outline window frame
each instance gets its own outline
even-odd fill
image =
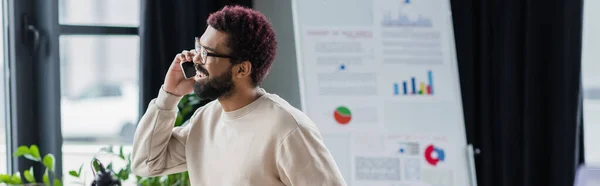
[[[11,134],[12,126],[10,125],[11,121],[10,92],[10,70],[8,61],[9,57],[8,53],[9,53],[10,48],[8,44],[9,43],[8,36],[8,30],[7,25],[8,17],[7,15],[9,14],[7,2],[6,0],[2,0],[0,3],[0,8],[2,8],[2,19],[0,23],[1,25],[0,29],[4,30],[2,35],[0,35],[3,39],[3,44],[2,42],[4,56],[3,54],[0,64],[0,70],[3,71],[1,79],[3,87],[0,87],[0,91],[4,91],[3,92],[4,97],[2,97],[4,105],[2,105],[4,118],[0,121],[4,124],[0,127],[4,127],[5,134],[6,160],[7,165],[4,171],[10,171],[12,166],[11,156],[10,155],[12,151],[11,148]]]
[[[44,168],[40,165],[24,159],[10,156],[18,146],[36,144],[39,148],[42,156],[48,153],[54,153],[56,165],[55,171],[58,177],[63,178],[62,146],[63,142],[61,129],[61,110],[60,53],[59,38],[63,35],[138,35],[138,27],[93,25],[72,25],[59,23],[59,0],[46,0],[42,1],[28,0],[2,0],[6,5],[6,18],[8,27],[5,39],[7,52],[5,54],[8,63],[9,73],[9,98],[11,109],[9,117],[11,121],[8,126],[10,142],[7,140],[9,172],[13,172],[25,170],[32,166],[36,172],[35,175],[43,175]],[[35,34],[36,29],[39,36],[37,41]]]

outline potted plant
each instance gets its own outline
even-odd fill
[[[62,183],[60,179],[56,179],[55,170],[55,158],[53,154],[49,153],[42,157],[40,154],[39,149],[36,145],[26,146],[25,145],[18,147],[17,151],[13,153],[13,156],[18,157],[23,157],[29,160],[40,163],[45,167],[45,171],[40,182],[35,178],[34,174],[34,170],[33,166],[28,169],[23,171],[22,176],[20,172],[16,172],[13,174],[0,174],[0,183],[4,183],[8,185],[21,186],[49,185],[62,186]]]
[[[160,186],[164,185],[175,186],[190,186],[189,175],[187,171],[163,176],[151,177],[145,177],[135,176],[135,183],[141,186]],[[109,145],[109,146],[100,149],[100,152],[111,155],[118,158],[118,159],[126,162],[125,166],[120,168],[114,168],[112,161],[106,166],[106,170],[110,171],[122,182],[129,180],[131,172],[131,163],[130,154],[125,154],[123,150],[123,146],[119,146],[118,150]],[[182,126],[187,122],[196,109],[197,109],[212,100],[201,100],[193,94],[188,94],[181,99],[178,105],[179,111],[174,126]],[[81,179],[81,166],[79,170],[73,170],[69,171],[69,175]],[[97,171],[96,165],[94,165],[94,171]],[[96,158],[94,158],[93,162],[95,162]]]

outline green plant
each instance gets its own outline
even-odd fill
[[[191,185],[189,181],[189,173],[186,171],[184,172],[163,176],[153,177],[144,177],[136,176],[135,181],[138,185],[145,186],[161,186],[165,185],[172,186],[187,186]],[[118,147],[118,151],[111,145],[100,149],[100,152],[115,156],[127,163],[123,168],[115,168],[111,161],[106,167],[106,169],[112,171],[119,180],[125,181],[130,179],[131,169],[131,161],[130,154],[124,154],[122,145]],[[196,109],[210,101],[211,100],[201,100],[193,94],[188,94],[181,99],[178,105],[179,111],[174,126],[181,126],[189,119]],[[70,175],[81,179],[81,166],[78,170],[73,170],[69,171]],[[96,163],[96,157],[91,161]],[[94,172],[98,169],[94,166]]]
[[[62,183],[60,179],[56,179],[55,170],[55,157],[53,154],[49,153],[42,157],[40,154],[39,149],[36,145],[26,146],[24,145],[17,148],[17,151],[12,155],[15,157],[23,157],[32,161],[41,163],[45,167],[45,171],[42,177],[42,182],[46,185],[62,186]],[[21,176],[20,172],[16,172],[13,174],[0,174],[0,183],[5,183],[11,185],[26,185]],[[27,170],[23,171],[23,176],[26,182],[32,184],[36,184],[40,183],[35,179],[33,166]]]

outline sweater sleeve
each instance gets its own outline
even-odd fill
[[[277,167],[281,181],[288,186],[345,186],[346,184],[335,161],[323,142],[322,138],[317,129],[300,125],[296,129],[291,132],[282,142],[277,150]]]
[[[138,124],[134,137],[133,150],[131,157],[132,171],[136,175],[145,177],[165,175],[180,172],[187,170],[186,164],[185,145],[189,130],[190,124],[183,127],[173,127],[177,116],[177,105],[182,97],[170,94],[161,88],[157,97],[151,101],[148,108]]]

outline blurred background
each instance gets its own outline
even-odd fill
[[[145,110],[149,100],[155,97],[167,67],[176,53],[193,47],[193,37],[204,32],[206,16],[228,4],[238,4],[252,7],[266,14],[273,23],[280,45],[279,52],[271,74],[264,84],[265,88],[282,96],[295,106],[300,107],[298,80],[297,73],[291,5],[291,0],[229,0],[176,0],[172,1],[144,0],[3,0],[1,9],[2,23],[0,42],[0,130],[0,173],[11,173],[34,166],[36,175],[42,175],[44,168],[31,162],[11,156],[22,145],[37,144],[42,155],[54,152],[57,175],[64,178],[64,186],[79,182],[89,184],[92,178],[90,164],[94,156],[104,162],[112,162],[118,175],[127,179],[126,183],[133,186],[145,180],[128,173],[126,154],[130,153],[133,134],[138,120]],[[579,107],[583,125],[580,129],[581,158],[572,159],[573,163],[600,164],[600,69],[600,13],[593,11],[600,9],[600,0],[580,0],[581,32],[573,37],[581,36],[581,61],[569,61],[581,70],[581,103]],[[503,1],[461,1],[472,6],[460,7],[471,13],[485,7]],[[180,108],[196,108],[204,103],[190,97],[180,104]],[[493,178],[486,177],[478,179],[479,185],[491,185]],[[462,55],[475,55],[459,51],[459,63]],[[155,182],[172,183],[156,177]],[[494,185],[510,185],[510,182],[499,182]],[[457,37],[457,43],[475,41],[461,40]],[[478,167],[478,172],[491,169]],[[457,1],[451,1],[455,11]],[[566,1],[555,1],[557,6]],[[284,85],[294,85],[291,89]],[[185,117],[190,113],[181,113]],[[543,145],[551,146],[550,142]]]

